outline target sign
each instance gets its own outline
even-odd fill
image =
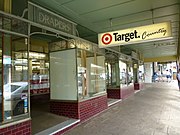
[[[101,41],[102,39],[102,43],[106,45],[110,44],[112,40],[112,38],[111,34],[107,33],[103,35]]]

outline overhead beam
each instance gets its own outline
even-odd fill
[[[177,60],[177,56],[176,55],[174,56],[170,56],[160,57],[148,58],[144,58],[144,62],[162,62],[175,61]]]
[[[31,42],[30,40],[31,45],[39,46],[46,47],[48,46],[48,42],[41,40],[31,38]]]

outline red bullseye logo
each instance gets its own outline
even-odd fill
[[[102,43],[106,45],[110,44],[112,40],[112,36],[108,33],[107,33],[103,35],[102,38]]]

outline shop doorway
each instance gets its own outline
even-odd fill
[[[30,87],[30,104],[32,123],[32,134],[40,133],[47,129],[51,128],[66,121],[70,119],[70,118],[62,116],[57,115],[50,112],[50,89],[49,72],[50,68],[49,67],[49,59],[48,42],[42,40],[32,39],[31,38],[31,42],[29,56],[29,61]]]

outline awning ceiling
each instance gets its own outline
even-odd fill
[[[180,4],[179,0],[31,0],[34,2],[52,11],[53,11],[78,24],[77,28],[79,33],[79,36],[86,39],[97,43],[97,34],[104,32],[118,30],[146,25],[163,22],[170,21],[172,26],[172,32],[173,38],[171,39],[160,41],[126,45],[118,47],[111,48],[120,51],[124,53],[130,54],[132,50],[139,52],[143,54],[144,58],[151,58],[172,56],[176,56],[178,51],[177,51],[179,43],[179,27],[180,21],[179,23],[180,17]]]

